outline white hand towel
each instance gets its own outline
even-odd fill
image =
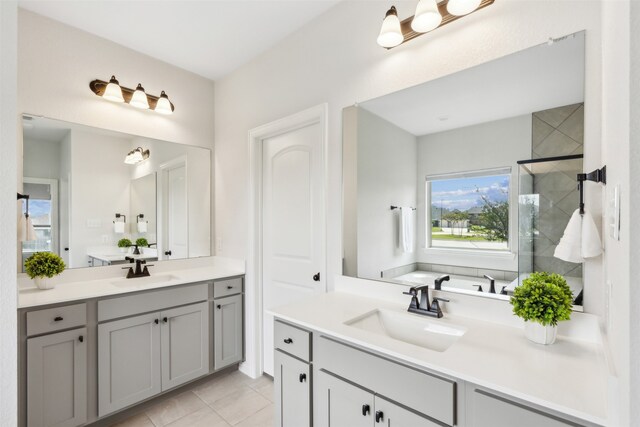
[[[27,241],[32,241],[37,239],[35,229],[32,222],[31,218],[21,214],[18,218],[18,226],[17,235],[18,241],[22,242]]]
[[[140,233],[146,233],[147,231],[147,223],[146,221],[142,221],[137,223],[137,231]]]
[[[405,253],[409,253],[413,252],[414,243],[413,220],[413,216],[412,214],[413,210],[409,207],[400,207],[399,230],[399,246]]]
[[[577,209],[573,214],[565,230],[564,234],[554,252],[554,256],[567,262],[580,263],[589,258],[597,256],[602,253],[602,244],[595,224],[590,214],[586,213],[582,216]]]
[[[602,243],[595,223],[591,215],[587,211],[582,217],[582,232],[581,253],[583,258],[589,258],[596,257],[602,254]]]
[[[125,223],[121,221],[118,221],[114,222],[114,232],[117,234],[124,234],[125,230]]]

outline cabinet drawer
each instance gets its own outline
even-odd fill
[[[355,383],[366,389],[374,391],[378,395],[400,403],[418,412],[448,425],[455,425],[456,382],[439,377],[349,346],[321,336],[314,356],[314,362],[318,367]]]
[[[177,286],[167,289],[155,291],[151,291],[130,295],[102,300],[98,301],[98,321],[101,322],[114,319],[136,315],[147,312],[158,311],[169,308],[208,300],[209,283],[199,283],[197,284]]]
[[[242,278],[236,278],[232,279],[223,280],[219,281],[215,281],[213,287],[213,294],[214,298],[218,298],[241,293],[243,290],[243,282]]]
[[[77,304],[41,310],[28,312],[26,316],[27,318],[27,336],[48,333],[75,327],[86,325],[86,303]]]
[[[310,332],[304,330],[294,326],[276,320],[274,327],[274,345],[276,349],[280,349],[285,352],[305,361],[310,361]]]

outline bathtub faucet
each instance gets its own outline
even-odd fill
[[[444,275],[435,279],[434,285],[434,289],[437,290],[441,290],[442,282],[444,281],[448,281],[450,280],[450,276],[448,275]]]

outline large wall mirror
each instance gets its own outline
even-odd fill
[[[553,253],[578,202],[576,174],[582,172],[584,120],[584,32],[580,32],[423,84],[345,108],[343,115],[344,159],[344,275],[407,284],[430,284],[443,275],[450,276],[441,289],[506,300],[528,274],[534,271],[554,272],[565,276],[573,291],[576,307],[582,303],[582,264],[567,263],[554,257]]]
[[[17,192],[30,197],[23,201],[23,214],[28,214],[25,226],[21,227],[19,259],[23,261],[36,251],[50,251],[62,256],[68,268],[92,267],[125,263],[129,257],[150,260],[166,260],[210,256],[211,248],[211,151],[204,148],[145,138],[36,116],[23,115],[23,185]]]

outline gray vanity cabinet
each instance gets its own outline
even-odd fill
[[[204,375],[209,372],[209,319],[206,301],[201,303],[171,309],[161,312],[161,340],[162,387],[163,391]]]
[[[98,394],[99,398],[98,415],[102,416],[128,406],[157,394],[161,392],[161,330],[159,313],[151,313],[105,323],[98,325]]]
[[[320,425],[324,426],[347,427],[373,427],[375,422],[374,419],[374,395],[370,392],[365,390],[350,383],[339,379],[329,374],[325,371],[321,370],[317,378],[319,394],[318,398],[319,406],[317,410],[320,416]]]
[[[473,387],[469,394],[469,398],[467,412],[467,416],[469,427],[482,427],[486,426],[499,427],[512,427],[517,425],[519,427],[565,427],[582,425],[563,420],[550,414],[547,414],[541,411],[507,399],[476,387]]]
[[[214,369],[218,370],[230,365],[237,363],[243,360],[243,305],[242,294],[213,299],[214,318]]]
[[[64,332],[60,332],[27,339],[27,409],[27,425],[31,427],[74,427],[84,424],[87,419],[87,367],[86,344],[87,328],[80,328]]]
[[[274,360],[274,387],[279,404],[276,410],[276,425],[279,427],[309,427],[311,424],[311,378],[310,365],[291,356],[280,350],[276,350]]]
[[[384,398],[372,392],[359,387],[321,370],[318,377],[320,395],[318,400],[319,404],[320,423],[324,426],[349,427],[373,427],[377,426],[398,427],[438,427],[442,425],[434,422]]]

